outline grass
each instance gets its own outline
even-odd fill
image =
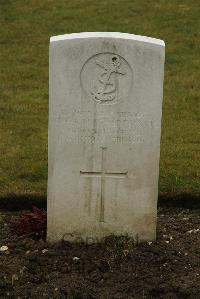
[[[114,31],[127,32],[160,38],[166,42],[166,56],[163,113],[159,190],[160,194],[178,194],[183,193],[198,194],[200,189],[199,180],[200,157],[198,156],[199,142],[199,135],[198,120],[200,115],[199,102],[199,82],[200,74],[199,61],[200,39],[199,35],[200,23],[200,9],[199,2],[195,0],[159,0],[155,1],[143,0],[58,0],[0,0],[0,7],[0,131],[0,197],[11,195],[46,195],[47,171],[47,133],[48,111],[48,46],[50,36],[67,33],[86,31]]]

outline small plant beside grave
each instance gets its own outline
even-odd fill
[[[47,214],[45,210],[37,208],[38,207],[33,206],[33,208],[31,212],[25,212],[18,218],[11,222],[11,228],[12,232],[17,234],[19,236],[36,238],[37,239],[44,239],[46,236],[47,216]]]

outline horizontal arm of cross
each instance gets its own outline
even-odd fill
[[[88,172],[80,171],[80,173],[82,176],[91,177],[109,177],[118,178],[122,178],[126,177],[128,172],[110,173],[112,172],[108,173],[110,172],[106,173],[102,172]]]

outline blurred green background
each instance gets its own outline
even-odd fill
[[[48,114],[48,49],[50,36],[83,31],[113,31],[126,32],[159,38],[164,40],[166,44],[166,55],[164,93],[161,150],[159,194],[177,195],[182,194],[198,194],[200,189],[199,170],[200,163],[199,148],[199,131],[198,122],[200,114],[199,103],[200,79],[199,55],[200,51],[200,2],[196,0],[159,0],[155,1],[145,0],[64,0],[0,0],[0,161],[0,197],[20,195],[46,196],[47,176],[47,136]]]

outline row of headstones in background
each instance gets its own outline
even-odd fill
[[[50,89],[49,112],[49,162],[48,185],[48,241],[56,241],[62,239],[75,241],[91,238],[97,241],[110,234],[121,235],[128,235],[141,240],[150,240],[155,239],[156,231],[158,183],[159,169],[160,141],[165,47],[163,40],[123,33],[103,33],[87,33],[69,34],[52,37],[50,41]]]

